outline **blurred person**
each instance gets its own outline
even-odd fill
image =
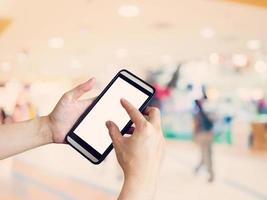
[[[36,109],[33,105],[32,103],[28,102],[22,104],[18,103],[16,104],[14,109],[13,116],[13,120],[16,122],[24,121],[26,120],[33,119],[37,114]]]
[[[260,99],[257,101],[257,108],[258,114],[266,114],[267,112],[267,104],[265,98],[264,97]]]
[[[27,102],[28,109],[29,119],[32,119],[37,116],[38,112],[37,109],[34,104],[29,101],[30,102]]]
[[[30,85],[26,84],[27,85],[23,85],[21,91],[20,90],[16,100],[16,104],[14,108],[13,115],[13,120],[16,122],[24,121],[27,120],[32,119],[37,116],[37,110],[35,106],[31,103],[30,92]]]
[[[162,86],[158,83],[157,82],[153,82],[152,85],[156,90],[156,93],[152,100],[150,104],[152,106],[154,106],[160,109],[162,108],[162,100],[166,97],[170,95],[170,89],[167,87]]]
[[[25,112],[27,112],[24,108],[24,107],[17,103],[14,108],[13,115],[14,122],[18,122],[23,121],[28,119],[26,115],[27,113]]]
[[[3,176],[1,176],[1,180],[7,178],[7,179],[11,177],[12,175],[11,169],[12,169],[13,162],[13,158],[8,159],[4,160],[4,162],[1,162],[1,166],[4,166],[4,168],[1,168],[1,169]],[[12,117],[6,114],[6,113],[3,108],[0,107],[0,125],[2,124],[6,124],[10,122],[10,119],[12,119]]]
[[[206,167],[209,174],[208,181],[211,182],[214,180],[214,174],[212,158],[212,154],[213,132],[213,122],[204,109],[204,104],[206,103],[207,99],[207,98],[204,87],[202,88],[203,96],[203,97],[199,99],[195,100],[195,105],[194,122],[193,132],[195,141],[199,145],[201,157],[199,164],[197,165],[195,169],[195,173],[198,173],[202,166]]]
[[[4,124],[7,117],[5,112],[4,109],[0,108],[0,124]]]
[[[149,107],[144,111],[145,117],[129,102],[122,98],[121,104],[128,114],[134,125],[129,132],[132,136],[128,137],[123,137],[116,124],[111,121],[106,122],[107,127],[115,150],[117,159],[124,173],[124,183],[120,194],[118,200],[149,200],[154,198],[160,166],[163,154],[164,140],[161,128],[161,123],[160,114],[157,108]],[[48,115],[17,123],[2,125],[0,127],[0,159],[4,159],[33,148],[52,143],[65,143],[65,137],[67,133],[78,118],[89,105],[93,102],[94,98],[83,100],[78,100],[82,95],[93,88],[95,82],[94,78],[76,87],[63,95],[52,112]]]
[[[171,79],[167,85],[167,88],[173,89],[176,88],[179,80],[181,67],[182,67],[182,63],[180,63],[177,67],[173,74]]]
[[[170,93],[169,88],[166,87],[159,84],[157,79],[156,76],[161,73],[159,72],[150,72],[149,76],[147,81],[154,87],[156,91],[154,96],[149,104],[151,106],[157,107],[157,108],[161,109],[162,107],[162,101],[167,95],[168,97]]]
[[[177,85],[180,75],[180,71],[182,64],[181,62],[177,67],[172,76],[170,80],[167,84],[166,86],[162,86],[157,82],[156,78],[153,78],[149,81],[154,88],[156,89],[156,93],[152,100],[150,104],[152,106],[154,106],[160,109],[162,108],[162,102],[165,98],[170,96],[171,94],[172,89],[174,89],[178,86]]]
[[[10,115],[6,115],[5,122],[5,124],[13,123],[14,121],[12,116]]]
[[[14,122],[13,121],[13,117],[11,115],[5,114],[7,113],[3,110],[5,109],[0,108],[0,124],[6,124]]]

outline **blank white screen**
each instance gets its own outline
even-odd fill
[[[121,78],[119,77],[102,97],[88,114],[74,131],[74,133],[80,137],[101,154],[103,154],[106,149],[112,142],[107,129],[105,125],[106,121],[110,120],[116,123],[121,131],[130,119],[128,115],[120,103],[120,99],[124,98],[133,104],[137,109],[140,108],[145,101],[149,96]]]

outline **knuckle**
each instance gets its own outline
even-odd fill
[[[62,98],[67,98],[68,94],[68,92],[65,92],[62,96]]]
[[[159,115],[160,114],[160,110],[156,107],[152,107],[150,108],[152,113]]]
[[[150,123],[148,121],[144,121],[142,125],[142,126],[144,129],[148,129],[150,127]]]
[[[63,94],[62,98],[68,100],[72,97],[71,96],[70,92],[67,92]]]
[[[160,110],[156,107],[151,107],[151,111],[156,112],[158,112]]]
[[[148,121],[143,121],[141,122],[140,122],[139,126],[137,128],[141,131],[148,132],[145,130],[149,129],[149,125],[150,125]]]

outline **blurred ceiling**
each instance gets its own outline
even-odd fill
[[[240,3],[244,3],[253,5],[267,7],[267,1],[265,0],[228,0],[231,1]]]
[[[11,21],[12,20],[3,18],[1,19],[0,17],[0,34],[6,29],[11,22]]]
[[[44,1],[28,0],[21,1],[11,0],[0,0],[0,18],[12,18],[12,23],[0,36],[0,69],[2,65],[0,80],[15,77],[26,80],[33,80],[45,78],[74,78],[100,74],[106,75],[115,71],[118,67],[129,66],[140,72],[146,69],[160,66],[161,64],[175,62],[182,60],[207,58],[210,53],[215,52],[226,54],[239,53],[245,53],[249,54],[256,53],[248,50],[246,45],[249,40],[258,40],[261,44],[260,52],[266,53],[267,39],[267,28],[266,24],[267,14],[266,8],[226,1],[206,0],[186,0],[182,1],[172,0],[148,0],[144,1],[122,0],[105,1],[101,0],[48,0]],[[128,5],[134,6],[124,10],[119,10]],[[122,17],[125,12],[134,16]]]

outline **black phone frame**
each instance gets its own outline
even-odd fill
[[[77,127],[98,102],[111,86],[119,77],[126,81],[135,87],[143,92],[149,96],[139,109],[140,112],[143,112],[155,94],[155,88],[148,83],[138,77],[127,70],[125,69],[121,69],[115,76],[104,89],[99,95],[92,103],[83,113],[74,124],[73,126],[67,134],[65,138],[65,141],[75,149],[87,159],[94,164],[100,164],[107,156],[111,151],[113,148],[112,142],[103,153],[102,155],[80,137],[74,133],[74,131]],[[83,148],[95,157],[98,161],[96,162],[92,160],[85,155],[78,149],[67,140],[67,137],[70,137],[76,142]],[[125,72],[129,74],[143,83],[150,87],[153,91],[152,93],[147,90],[143,87],[138,84],[122,74],[122,72]],[[121,131],[122,134],[124,134],[128,131],[132,124],[133,124],[131,120],[129,120],[129,121]]]

